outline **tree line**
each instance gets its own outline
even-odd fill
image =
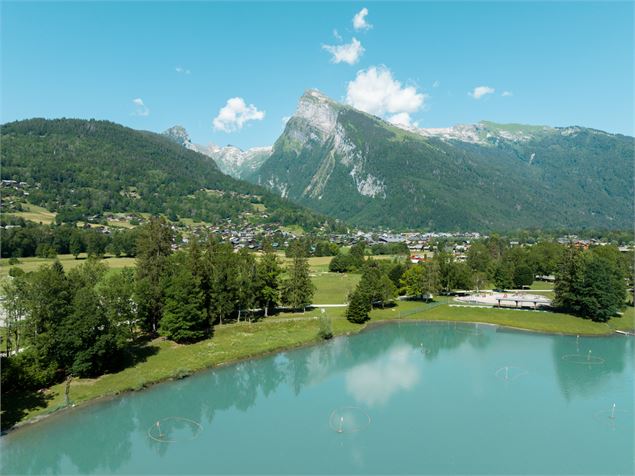
[[[331,271],[342,272],[357,271],[362,273],[361,279],[350,297],[346,317],[353,322],[366,322],[373,306],[383,306],[398,295],[405,295],[417,299],[428,300],[438,293],[449,293],[456,290],[478,290],[492,284],[499,290],[524,288],[532,284],[536,276],[553,274],[555,281],[553,306],[556,310],[603,322],[614,316],[625,303],[627,286],[632,288],[634,280],[633,253],[621,253],[615,245],[596,246],[586,250],[545,241],[526,247],[510,246],[506,240],[495,236],[471,244],[465,261],[458,261],[450,251],[440,242],[433,246],[436,250],[432,258],[413,264],[409,261],[376,261],[365,257],[365,242],[360,242],[353,246],[347,254],[341,253],[333,258],[329,267]]]
[[[23,258],[36,256],[46,258],[55,257],[60,254],[72,254],[76,257],[83,252],[92,257],[103,257],[107,252],[117,256],[123,256],[132,257],[136,256],[137,229],[120,229],[107,234],[98,229],[92,228],[79,228],[73,224],[49,225],[36,224],[19,218],[15,219],[2,218],[3,224],[10,227],[2,230],[2,241],[1,258]]]
[[[212,237],[201,240],[193,237],[187,249],[175,252],[173,230],[163,218],[152,218],[148,224],[139,228],[137,239],[137,267],[112,272],[96,259],[89,259],[67,273],[59,261],[29,273],[13,267],[2,288],[8,358],[2,360],[2,392],[18,389],[42,388],[71,376],[96,376],[132,363],[139,342],[159,335],[180,343],[189,343],[212,336],[214,326],[233,320],[252,319],[260,315],[268,316],[279,304],[300,311],[311,304],[314,290],[309,274],[309,263],[301,247],[296,245],[290,265],[286,268],[268,245],[259,260],[246,249],[235,252],[230,244],[220,242]]]

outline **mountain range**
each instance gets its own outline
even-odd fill
[[[203,145],[192,143],[188,133],[183,127],[178,125],[170,128],[163,132],[163,135],[183,146],[212,158],[222,172],[235,178],[241,179],[245,179],[254,175],[262,164],[271,156],[272,146],[250,148],[246,150],[230,145],[223,147],[211,143],[207,145]]]
[[[297,109],[273,147],[271,154],[249,179],[309,208],[359,225],[446,230],[468,229],[489,230],[536,227],[603,228],[631,228],[633,221],[633,154],[635,142],[632,137],[581,127],[553,127],[485,122],[442,129],[403,128],[333,100],[316,90],[309,90],[301,98]]]
[[[440,129],[400,127],[336,101],[315,90],[308,90],[300,99],[298,107],[273,146],[242,150],[234,146],[194,145],[184,127],[175,126],[160,134],[134,130],[106,121],[66,119],[32,119],[2,125],[2,178],[26,182],[31,185],[29,201],[65,216],[86,216],[107,211],[139,211],[210,222],[226,219],[264,220],[315,227],[323,225],[326,215],[350,224],[376,228],[481,231],[538,228],[582,228],[631,229],[633,222],[633,165],[635,141],[632,137],[581,127],[555,127],[485,122]]]
[[[29,202],[57,213],[57,221],[75,221],[106,212],[133,212],[163,214],[174,220],[182,218],[211,223],[229,220],[235,223],[279,223],[285,225],[299,225],[307,229],[315,229],[328,222],[325,217],[288,201],[262,187],[230,177],[222,172],[212,159],[187,147],[186,135],[182,135],[183,142],[151,132],[134,130],[108,121],[69,119],[31,119],[2,125],[0,158],[2,165],[2,179],[25,183]]]

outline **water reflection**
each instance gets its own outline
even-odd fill
[[[357,336],[336,338],[329,343],[218,369],[107,402],[68,412],[2,438],[1,473],[59,474],[73,472],[87,473],[152,472],[147,464],[191,458],[219,447],[217,456],[229,461],[228,442],[234,442],[238,454],[245,439],[245,425],[262,433],[261,443],[267,447],[270,434],[289,425],[290,420],[304,419],[305,430],[322,420],[327,434],[333,436],[326,420],[329,412],[352,398],[357,405],[387,413],[402,394],[418,392],[431,378],[430,370],[438,369],[437,361],[450,373],[469,356],[480,365],[471,366],[476,381],[495,377],[495,371],[520,341],[523,354],[516,355],[526,367],[535,358],[550,360],[549,345],[553,353],[553,370],[562,393],[567,400],[577,396],[589,396],[601,391],[613,375],[623,372],[633,355],[633,339],[623,338],[584,339],[523,335],[497,335],[494,328],[449,323],[429,324],[408,323],[386,326]],[[186,418],[200,423],[204,429],[192,446],[158,442],[148,438],[147,431],[156,421],[168,417]],[[605,364],[600,366],[577,365],[562,360],[562,355],[589,351],[605,359]],[[373,451],[366,452],[364,439],[346,441],[357,453],[360,469],[365,459],[373,460]],[[431,400],[440,394],[440,407],[452,390],[442,386],[424,397]],[[466,379],[437,379],[444,382],[448,385],[462,385]],[[190,461],[190,472],[212,472],[213,468],[200,469]],[[327,410],[323,416],[314,406],[322,400]],[[182,457],[187,448],[196,449],[195,456]],[[235,472],[248,467],[246,461],[238,461]],[[275,463],[284,468],[284,459],[278,458]],[[480,412],[465,416],[477,419]],[[274,420],[281,428],[268,426]],[[263,466],[259,471],[268,472],[269,466]],[[495,398],[489,394],[481,400]]]
[[[555,371],[561,391],[566,400],[570,400],[575,397],[585,397],[593,394],[607,384],[612,375],[622,373],[625,367],[625,359],[633,359],[633,339],[626,337],[597,338],[593,337],[578,337],[569,336],[553,339],[552,353]],[[587,354],[601,360],[585,363]],[[566,357],[580,355],[580,359],[567,359]]]
[[[370,407],[377,405],[383,405],[388,402],[392,395],[401,390],[409,390],[420,380],[420,371],[414,360],[413,347],[401,345],[391,349],[383,356],[371,362],[353,367],[346,375],[346,390],[359,403],[363,403]]]

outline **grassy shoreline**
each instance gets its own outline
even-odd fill
[[[137,391],[159,383],[184,377],[203,370],[234,364],[240,361],[306,346],[319,344],[322,340],[317,337],[319,308],[302,314],[282,314],[253,323],[243,322],[217,326],[213,337],[194,344],[180,345],[161,339],[150,341],[144,347],[144,356],[132,367],[94,379],[73,379],[69,393],[71,406],[81,406],[133,391]],[[332,319],[334,336],[355,334],[374,326],[394,322],[455,322],[488,324],[516,330],[541,333],[592,336],[606,336],[615,334],[615,330],[633,330],[635,323],[635,311],[629,307],[622,317],[605,323],[597,323],[564,314],[506,309],[460,308],[450,307],[447,300],[429,304],[418,302],[401,302],[397,307],[373,310],[369,321],[362,325],[354,325],[344,318],[345,308],[327,308],[327,315]],[[60,383],[38,393],[38,404],[20,406],[21,394],[5,395],[2,410],[3,431],[12,430],[31,423],[70,407],[65,404],[65,383]]]

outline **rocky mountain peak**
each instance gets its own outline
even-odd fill
[[[184,126],[176,125],[163,132],[163,134],[177,143],[184,146],[188,148],[192,145],[190,137]]]

